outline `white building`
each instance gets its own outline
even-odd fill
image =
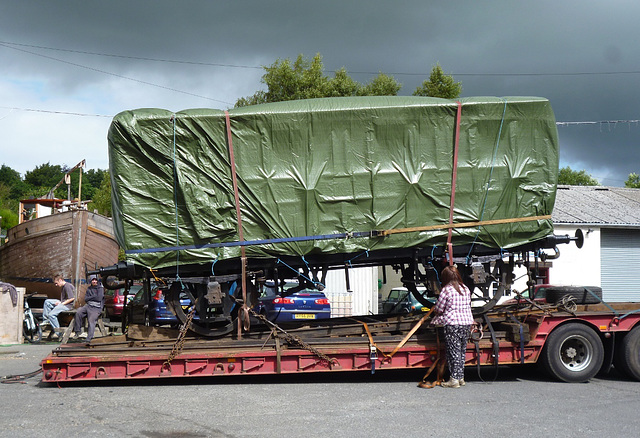
[[[640,189],[593,186],[558,186],[556,201],[552,217],[556,234],[565,234],[574,235],[576,229],[581,228],[585,236],[583,248],[579,249],[573,244],[559,246],[560,257],[552,262],[548,280],[551,284],[602,286],[604,301],[633,301],[640,302]]]

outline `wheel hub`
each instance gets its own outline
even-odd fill
[[[592,358],[592,350],[582,337],[578,336],[574,336],[567,340],[562,347],[561,354],[562,361],[565,367],[574,371],[579,371],[589,366]]]

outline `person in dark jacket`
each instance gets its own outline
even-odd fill
[[[90,285],[85,294],[85,305],[77,309],[74,319],[74,339],[78,338],[82,330],[83,319],[86,315],[88,322],[88,328],[86,342],[89,343],[94,335],[96,325],[102,311],[104,300],[104,288],[99,282],[97,276],[93,275],[90,278]]]

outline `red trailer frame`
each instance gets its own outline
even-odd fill
[[[172,359],[168,358],[175,347],[175,341],[131,341],[120,337],[96,339],[90,344],[65,344],[55,349],[41,363],[44,382],[58,382],[250,375],[289,374],[356,371],[371,372],[378,370],[429,368],[444,355],[435,330],[428,326],[418,327],[425,318],[406,317],[403,323],[415,327],[411,332],[381,335],[371,334],[365,322],[357,336],[323,336],[304,339],[302,348],[270,334],[257,339],[246,336],[239,340],[231,338],[214,340],[187,339],[182,349]],[[467,349],[466,366],[533,363],[541,361],[553,377],[570,382],[585,381],[614,364],[632,378],[640,380],[640,304],[632,303],[581,305],[572,312],[557,310],[551,312],[532,308],[515,312],[498,307],[485,317],[482,337],[476,331]]]

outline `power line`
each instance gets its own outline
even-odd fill
[[[263,66],[256,66],[232,64],[204,62],[166,59],[95,52],[44,46],[17,43],[4,41],[0,41],[0,45],[18,50],[15,46],[36,48],[40,49],[99,56],[167,63],[233,68],[244,69],[263,69]],[[589,72],[562,72],[540,73],[524,73],[520,72],[510,73],[458,73],[454,72],[449,74],[461,77],[494,77],[545,76],[585,76],[608,75],[635,75],[640,74],[640,71],[630,70],[632,71],[611,71]],[[388,75],[405,76],[425,76],[426,72],[389,72]],[[379,71],[349,71],[350,74],[379,74]],[[40,56],[45,56],[34,53],[24,50],[28,53]],[[335,70],[327,70],[328,72],[335,73]]]
[[[47,110],[27,108],[14,107],[0,106],[0,108],[12,110],[17,110],[31,112],[49,113],[53,114],[68,115],[88,117],[97,117],[112,118],[112,115],[91,114],[85,113],[71,112],[59,111]]]
[[[27,50],[11,46],[0,42],[0,46],[14,50],[19,51],[59,62],[78,67],[127,80],[175,92],[222,103],[229,105],[233,105],[232,103],[196,94],[181,90],[176,89],[129,77],[110,72],[76,63],[37,53]]]
[[[191,61],[174,60],[168,59],[133,56],[113,54],[95,52],[76,50],[50,47],[35,45],[23,44],[1,41],[0,40],[0,45],[5,45],[27,47],[64,52],[84,54],[107,57],[111,57],[127,59],[140,60],[158,62],[182,64],[235,68],[254,69],[262,69],[262,66],[252,66],[231,64],[215,63]]]

